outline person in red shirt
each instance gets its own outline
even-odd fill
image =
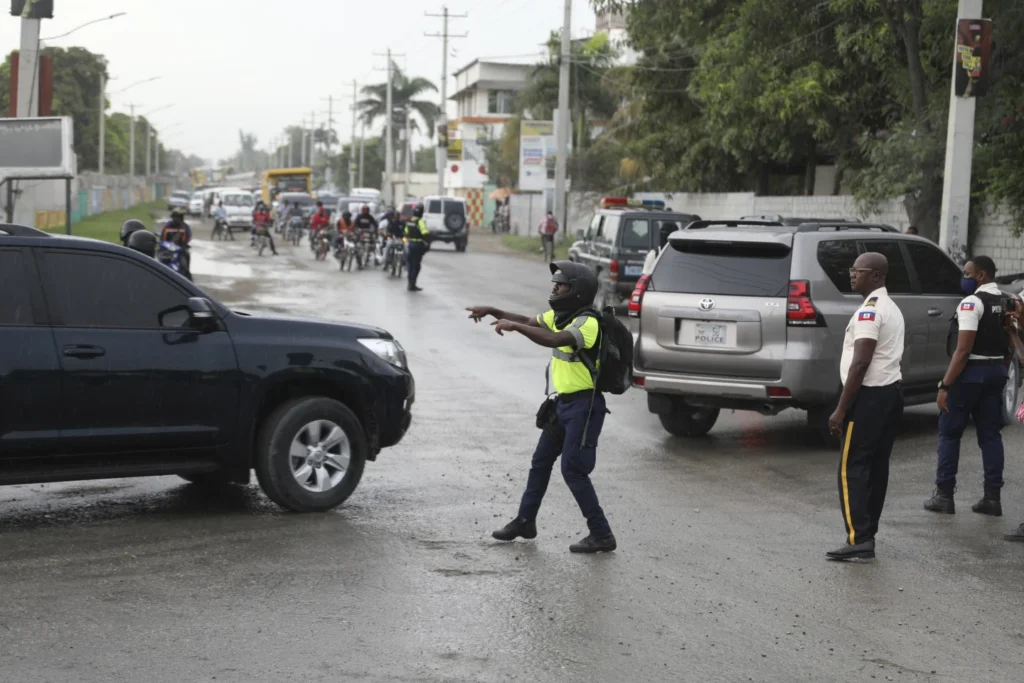
[[[319,201],[316,204],[317,208],[310,218],[311,239],[320,229],[328,227],[330,223],[330,216],[324,208],[323,203]]]
[[[271,222],[271,216],[269,210],[264,202],[258,201],[253,214],[252,244],[255,245],[257,235],[264,231],[268,235],[271,248],[273,254],[277,255],[276,247],[274,243],[273,238],[268,229]]]

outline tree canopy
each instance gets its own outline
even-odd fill
[[[628,124],[619,135],[650,185],[693,191],[753,190],[765,195],[813,192],[816,167],[825,164],[838,166],[835,193],[846,187],[866,203],[902,196],[909,218],[927,236],[937,238],[957,7],[953,0],[593,0],[596,9],[626,11],[630,44],[641,56],[622,78],[632,108]],[[1024,24],[1024,6],[1013,0],[987,0],[985,15],[994,21],[989,95],[978,99],[973,189],[977,198],[1006,203],[1024,228]]]

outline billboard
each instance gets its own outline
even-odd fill
[[[49,19],[53,18],[53,0],[11,0],[11,15],[14,16],[29,19]]]
[[[62,178],[73,177],[76,172],[76,159],[73,149],[73,130],[71,117],[40,117],[36,118],[0,118],[0,178]]]
[[[552,121],[531,121],[523,120],[520,125],[520,148],[518,189],[522,191],[543,191],[553,185],[556,153],[555,127]]]
[[[979,97],[986,95],[989,85],[989,62],[991,51],[991,21],[982,19],[959,19],[958,24],[956,46],[955,92],[958,97]]]

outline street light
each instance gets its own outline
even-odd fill
[[[105,166],[105,115],[106,95],[105,90],[106,82],[103,74],[101,71],[100,80],[100,92],[99,105],[100,109],[99,130],[99,173],[103,175]],[[158,80],[162,76],[155,76],[135,82],[111,94],[111,96],[122,93],[138,85]],[[132,133],[134,130],[134,112],[131,119],[132,123]]]
[[[90,25],[114,19],[127,14],[127,12],[120,12],[108,16],[99,18],[85,23],[63,34],[56,36],[45,38],[39,39],[44,42],[51,41],[65,37],[81,29]]]
[[[149,119],[148,117],[153,114],[167,109],[175,105],[171,103],[150,111],[146,114],[143,115],[146,120],[146,151],[145,176],[148,178],[150,174],[151,150],[151,140]]]

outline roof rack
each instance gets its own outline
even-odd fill
[[[0,223],[0,235],[16,237],[51,237],[50,233],[39,230],[35,228],[14,224],[6,224]]]
[[[894,227],[882,224],[867,224],[856,222],[835,221],[833,222],[805,223],[798,226],[796,231],[801,233],[808,232],[816,232],[824,230],[831,230],[840,231],[844,230],[867,231],[874,231],[896,233],[901,232]]]
[[[744,226],[757,226],[782,227],[782,223],[778,221],[768,220],[754,220],[740,219],[736,220],[724,219],[716,220],[696,220],[687,225],[685,229],[689,230],[694,229],[701,229],[713,226],[735,227]]]

